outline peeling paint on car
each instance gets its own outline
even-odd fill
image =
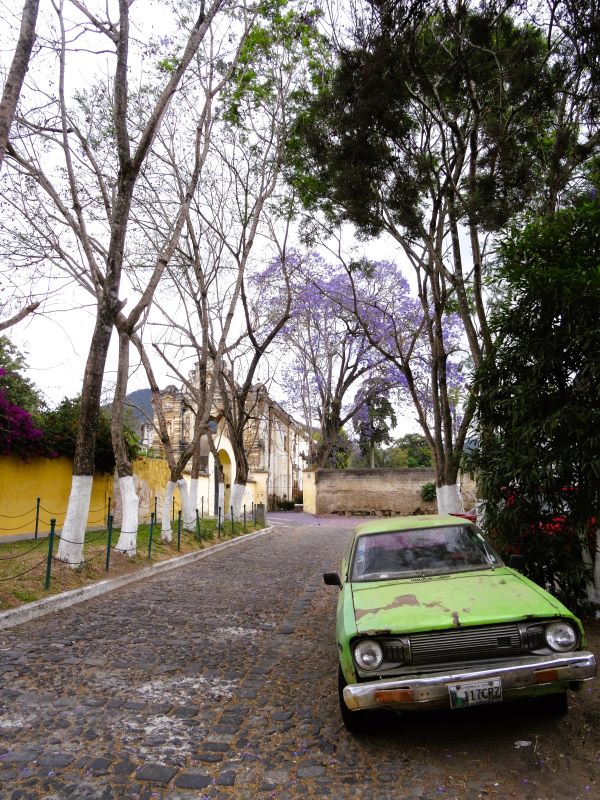
[[[566,611],[560,602],[546,593],[523,576],[507,567],[448,575],[447,581],[425,581],[415,584],[408,579],[346,584],[351,593],[357,633],[365,635],[368,630],[390,629],[393,633],[406,633],[425,630],[438,630],[450,627],[461,627],[524,619],[528,616],[543,617],[564,615]],[[410,585],[411,594],[401,591]]]
[[[421,565],[407,574],[388,572],[387,564],[369,572],[362,567],[355,572],[353,565],[358,552],[361,559],[368,548],[358,549],[357,541],[364,535],[399,532],[456,525],[454,518],[432,515],[426,516],[373,521],[358,528],[344,565],[342,584],[337,607],[337,637],[341,675],[340,705],[344,722],[351,731],[348,714],[387,703],[403,710],[439,703],[441,707],[453,706],[448,693],[450,686],[458,687],[474,669],[485,680],[501,681],[508,697],[522,693],[531,695],[565,691],[572,684],[591,679],[597,670],[594,655],[581,650],[563,655],[537,655],[520,654],[517,633],[515,646],[508,634],[499,633],[496,640],[489,639],[490,649],[483,660],[470,665],[471,650],[467,646],[460,661],[466,667],[461,671],[453,662],[447,673],[440,674],[442,660],[432,657],[431,675],[427,670],[429,662],[421,660],[423,651],[413,650],[413,633],[417,643],[434,642],[439,632],[446,646],[454,647],[459,639],[468,643],[476,640],[486,626],[516,625],[537,620],[544,624],[559,618],[571,622],[579,631],[579,648],[585,648],[585,635],[581,623],[560,601],[513,569],[505,566],[490,547],[486,561],[465,563],[461,570],[453,562],[446,572],[438,559],[433,567]],[[380,671],[354,662],[353,650],[359,639],[400,636],[400,642],[392,642],[392,662],[383,664]],[[537,685],[535,669],[553,660],[570,659],[571,676],[554,684]],[[488,662],[493,655],[503,676],[498,677]],[[414,674],[408,671],[411,663],[417,664]],[[412,662],[414,652],[422,654]],[[484,648],[488,647],[488,639],[484,637]]]

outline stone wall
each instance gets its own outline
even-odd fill
[[[306,471],[304,475],[304,512],[319,514],[373,515],[384,516],[435,513],[437,509],[435,501],[428,503],[421,499],[420,494],[423,484],[436,481],[433,470],[397,469],[366,469],[332,470],[319,469],[315,471]],[[473,508],[475,499],[475,488],[472,480],[466,476],[462,480],[463,500],[465,509]]]

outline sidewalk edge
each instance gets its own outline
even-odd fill
[[[243,535],[227,541],[216,544],[208,548],[163,561],[129,574],[112,579],[102,580],[92,584],[58,594],[11,609],[0,612],[0,630],[9,628],[101,595],[131,583],[145,579],[195,562],[222,550],[259,537],[272,531],[274,526],[269,526],[261,530]]]

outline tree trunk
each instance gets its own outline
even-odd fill
[[[38,14],[39,0],[25,0],[23,7],[19,37],[0,103],[0,168],[2,165],[7,146],[10,130],[24,79],[28,69],[31,53],[35,39],[35,28]]]
[[[195,516],[196,509],[198,508],[198,489],[199,481],[197,477],[191,477],[189,485],[189,500],[191,508]]]
[[[129,369],[129,353],[130,339],[126,333],[121,332],[119,336],[119,355],[116,385],[112,408],[111,431],[111,439],[113,448],[121,495],[122,511],[121,533],[115,549],[131,556],[136,555],[139,518],[139,499],[136,492],[132,466],[128,456],[127,449],[123,433],[124,423],[124,411]]]
[[[122,506],[122,513],[121,532],[115,550],[131,556],[135,556],[137,548],[137,538],[139,519],[139,499],[135,487],[134,479],[132,475],[119,476],[119,483]]]
[[[83,544],[90,502],[93,480],[93,475],[73,475],[64,526],[61,533],[57,557],[74,568],[80,566],[83,562]]]
[[[239,519],[242,515],[242,509],[243,501],[247,486],[246,482],[240,483],[236,480],[233,485],[232,492],[231,503],[233,510],[234,518]]]
[[[175,489],[177,485],[172,479],[167,482],[161,515],[161,540],[164,542],[172,542],[171,516],[171,507]]]
[[[218,477],[219,483],[218,481],[217,508],[216,512],[219,516],[219,509],[223,519],[225,515],[224,502],[224,495],[225,491],[224,480],[220,471]]]
[[[196,522],[195,513],[196,506],[191,503],[191,498],[188,492],[188,487],[185,478],[181,478],[176,482],[179,489],[182,510],[183,526],[185,530],[194,531]],[[196,482],[196,495],[197,493],[197,480]]]
[[[83,548],[94,472],[95,436],[99,411],[104,371],[112,330],[114,317],[107,302],[102,301],[100,305],[85,370],[82,390],[80,415],[73,466],[73,478],[66,516],[57,553],[57,558],[75,567],[83,563]]]
[[[438,512],[440,514],[459,513],[463,513],[464,509],[459,484],[456,483],[452,484],[445,484],[436,486],[436,493]]]

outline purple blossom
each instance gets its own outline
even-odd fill
[[[4,390],[0,387],[0,455],[17,455],[24,459],[37,455],[42,455],[44,451],[43,440],[43,432],[37,428],[30,413],[9,401]],[[6,371],[0,367],[0,375],[5,375]]]

